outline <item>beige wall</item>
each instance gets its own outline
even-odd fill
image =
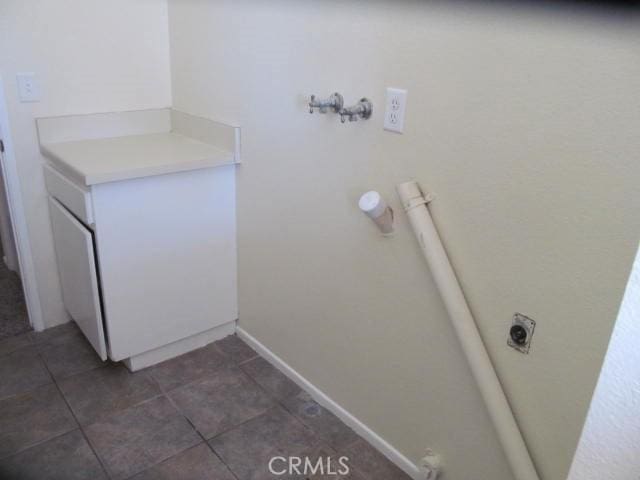
[[[640,234],[639,152],[640,27],[626,15],[590,15],[575,9],[533,10],[507,2],[493,8],[456,2],[273,0],[172,0],[169,6],[174,105],[187,111],[242,124],[244,165],[239,169],[240,320],[243,327],[415,462],[428,445],[446,456],[447,479],[507,479],[511,477],[432,280],[394,194],[394,185],[413,177],[438,195],[432,211],[487,345],[544,480],[566,478]],[[337,89],[351,102],[365,95],[373,99],[375,114],[369,122],[341,125],[335,116],[309,116],[304,103],[309,94],[325,95]],[[371,188],[381,190],[398,212],[397,236],[384,240],[356,207],[358,195]],[[383,132],[381,112],[386,85],[409,89],[407,128],[403,136]],[[539,321],[530,356],[522,356],[505,346],[510,317],[517,310]]]
[[[489,8],[405,1],[238,0],[232,1],[172,0],[170,7],[173,94],[178,108],[243,125],[244,163],[239,172],[240,313],[242,326],[414,461],[427,445],[444,454],[449,479],[509,479],[510,474],[434,286],[393,192],[394,185],[413,176],[438,195],[432,210],[505,387],[545,480],[565,479],[613,324],[639,236],[637,181],[640,176],[638,125],[640,81],[640,29],[636,20],[555,10],[528,12],[509,6]],[[0,73],[4,80],[41,300],[48,326],[67,320],[60,297],[33,117],[38,116],[162,107],[171,104],[166,3],[162,0],[60,0],[0,1]],[[341,125],[335,117],[309,116],[304,105],[308,93],[325,94],[339,89],[351,102],[365,94],[374,100],[375,116],[369,122]],[[356,208],[357,196],[372,187],[384,193],[398,211],[398,234],[385,240]],[[381,109],[386,85],[409,88],[407,131],[402,137],[382,131]],[[520,356],[504,346],[509,317],[518,310],[539,321],[531,356]],[[44,90],[41,103],[21,105],[16,98],[15,72],[36,71]]]
[[[168,44],[167,0],[108,0],[1,0],[0,5],[0,74],[3,78],[21,187],[34,259],[38,288],[45,324],[51,326],[65,322],[68,318],[62,304],[41,167],[43,159],[39,153],[34,117],[163,107],[171,105]],[[42,88],[42,101],[38,103],[19,103],[15,78],[16,72],[36,72]]]

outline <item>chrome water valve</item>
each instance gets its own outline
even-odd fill
[[[326,99],[317,99],[315,95],[311,95],[309,104],[310,114],[313,114],[315,109],[318,109],[319,112],[324,114],[331,110],[335,113],[339,113],[342,109],[344,104],[344,100],[341,94],[336,92]]]
[[[342,108],[339,112],[341,116],[341,122],[345,123],[347,119],[351,122],[354,122],[358,120],[358,118],[367,119],[371,117],[373,107],[371,102],[367,98],[363,98],[355,105],[350,107]]]

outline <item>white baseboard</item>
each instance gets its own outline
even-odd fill
[[[233,334],[236,330],[236,322],[235,320],[206,331],[141,354],[123,360],[124,365],[132,372],[135,372],[200,348],[204,347],[209,344]]]
[[[387,458],[415,480],[424,480],[424,476],[415,464],[397,450],[361,421],[319,389],[251,335],[238,326],[236,334],[274,366],[312,396],[318,403],[329,410],[379,451]]]

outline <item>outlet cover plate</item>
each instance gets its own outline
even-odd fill
[[[16,76],[19,98],[21,102],[37,102],[41,100],[41,95],[39,83],[35,73],[31,72],[26,72],[24,73],[18,73]]]
[[[407,98],[407,90],[389,87],[387,88],[386,101],[386,107],[384,121],[384,128],[385,130],[397,133],[403,133],[404,127]]]

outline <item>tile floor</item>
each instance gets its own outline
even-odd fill
[[[0,340],[0,479],[21,480],[129,479],[142,480],[254,480],[272,479],[357,480],[393,480],[409,478],[345,425],[235,336],[132,375],[121,364],[101,363],[74,324],[68,324],[40,333],[28,333]],[[348,456],[351,472],[348,476],[326,475],[277,476],[268,472],[267,463],[272,456],[301,456],[315,458]]]
[[[0,246],[0,340],[30,331],[30,327],[20,279],[16,273],[9,270],[2,259],[2,250]]]

